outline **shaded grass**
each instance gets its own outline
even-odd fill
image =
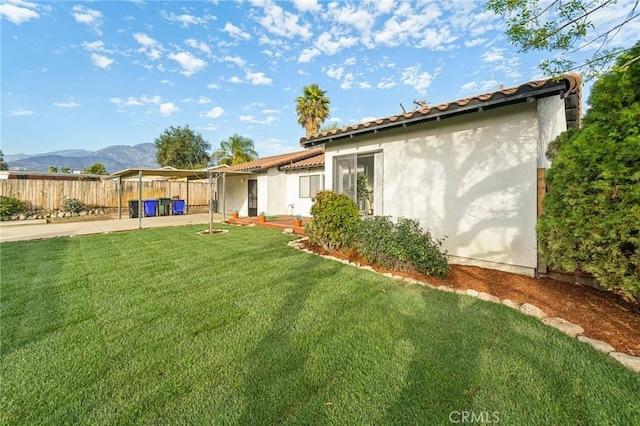
[[[451,412],[496,413],[502,424],[640,424],[640,377],[576,340],[504,306],[402,283],[285,247],[288,237],[270,229],[231,227],[229,233],[212,236],[196,236],[201,227],[188,226],[103,235],[1,244],[1,378],[0,420],[5,424],[103,424],[126,423],[159,424],[448,424]]]

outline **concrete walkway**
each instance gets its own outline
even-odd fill
[[[49,224],[43,220],[0,222],[0,243],[5,242],[52,238],[115,232],[140,229],[140,223],[139,219],[122,218],[124,219],[117,219],[94,221],[85,221]],[[150,217],[142,218],[141,229],[150,228],[198,224],[208,226],[210,219],[209,212],[183,215]],[[214,214],[214,222],[222,222],[222,214]]]

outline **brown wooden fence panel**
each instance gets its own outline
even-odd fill
[[[0,181],[0,195],[12,197],[24,202],[29,209],[55,210],[60,208],[65,198],[75,198],[83,204],[92,207],[118,207],[118,195],[117,180],[92,181],[72,180],[24,179],[5,179]],[[187,199],[187,181],[162,181],[142,181],[142,199],[166,197],[170,198],[175,196],[181,199]],[[210,197],[210,189],[209,184],[200,182],[188,182],[189,206],[206,206]],[[126,208],[129,199],[138,199],[138,181],[122,181],[122,206]]]

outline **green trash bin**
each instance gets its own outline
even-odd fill
[[[129,218],[138,218],[139,214],[139,200],[129,200]]]
[[[158,212],[159,216],[166,216],[171,214],[171,198],[159,198],[158,201]]]

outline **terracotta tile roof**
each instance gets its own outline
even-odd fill
[[[302,151],[260,158],[249,162],[225,168],[224,171],[241,171],[262,172],[273,167],[280,167],[306,159],[310,157],[317,156],[318,154],[322,154],[323,150],[319,148],[312,149],[306,149]]]
[[[309,147],[339,139],[350,137],[359,133],[370,133],[387,128],[410,125],[418,123],[476,111],[480,109],[487,109],[518,102],[524,102],[531,98],[536,98],[561,93],[566,98],[570,96],[578,100],[577,105],[580,106],[581,88],[581,77],[576,74],[569,74],[559,79],[548,79],[533,81],[518,86],[442,104],[435,106],[429,106],[418,110],[341,128],[301,138],[299,143],[303,146]]]
[[[303,169],[316,168],[323,167],[325,158],[324,153],[320,153],[311,157],[292,163],[285,165],[280,167],[280,170],[288,170]]]

